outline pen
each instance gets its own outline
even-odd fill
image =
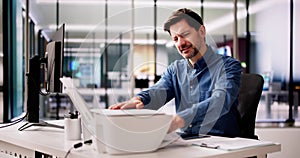
[[[198,144],[193,143],[192,146],[196,146],[203,147],[207,148],[216,149],[220,146],[216,145],[213,145],[204,143]]]

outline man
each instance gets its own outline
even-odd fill
[[[239,62],[231,57],[218,55],[205,42],[206,30],[201,17],[196,13],[188,9],[184,8],[178,10],[171,15],[164,25],[164,30],[168,32],[173,40],[178,52],[185,58],[183,59],[174,61],[163,74],[160,80],[154,85],[148,89],[139,93],[130,100],[108,107],[111,109],[143,108],[154,109],[158,109],[173,98],[175,98],[176,114],[173,118],[169,131],[169,133],[179,128],[184,132],[188,134],[206,134],[232,137],[239,136],[240,133],[238,124],[240,116],[237,110],[238,100],[238,95],[240,84],[241,66]]]

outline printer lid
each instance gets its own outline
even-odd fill
[[[118,110],[102,109],[92,109],[91,111],[96,114],[111,116],[137,116],[154,115],[165,115],[165,113],[154,110],[146,109],[130,109]]]

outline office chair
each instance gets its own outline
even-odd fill
[[[264,80],[262,76],[258,74],[242,74],[241,79],[241,85],[239,95],[239,101],[238,110],[241,116],[240,125],[241,133],[241,137],[254,139],[258,139],[258,138],[255,134],[255,123],[257,110],[263,88]]]

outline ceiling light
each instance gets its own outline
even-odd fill
[[[212,22],[206,24],[207,32],[211,32],[222,27],[223,26],[233,23],[234,19],[233,14],[233,12],[230,13],[225,15],[217,19],[216,19]],[[253,4],[249,6],[249,14],[251,15],[263,10],[267,7],[269,7],[272,5],[279,3],[284,2],[283,0],[275,0],[273,1],[260,1]],[[247,16],[245,7],[244,9],[237,10],[237,20],[239,20],[244,18]]]
[[[84,39],[78,38],[69,38],[65,40],[67,41],[65,42],[72,43],[104,43],[105,41],[109,44],[118,44],[120,43],[120,39],[106,39],[108,40],[102,39],[94,39],[88,38]],[[136,44],[154,44],[154,40],[152,39],[135,39],[134,42]],[[167,42],[166,40],[160,39],[155,42],[158,44],[166,44]],[[131,39],[122,39],[122,43],[127,43],[128,45],[131,41]],[[104,45],[100,44],[100,47],[104,47]]]
[[[157,6],[160,7],[183,7],[181,6],[190,7],[201,6],[201,2],[197,1],[157,1]],[[208,2],[204,1],[203,3],[203,7],[208,8],[224,8],[231,9],[235,6],[234,5],[232,1],[224,2],[225,1],[220,1]],[[86,5],[105,4],[106,2],[105,1],[95,0],[60,0],[59,3],[62,4],[70,4],[74,5],[75,4],[82,5]],[[133,1],[129,0],[125,1],[126,0],[110,0],[106,3],[109,5],[131,5]],[[137,6],[153,6],[155,2],[148,0],[144,0],[142,1],[134,1],[134,5]],[[52,4],[57,2],[53,0],[52,0],[37,0],[37,3],[47,3]],[[239,8],[244,8],[246,4],[239,2],[237,4],[238,9]]]

